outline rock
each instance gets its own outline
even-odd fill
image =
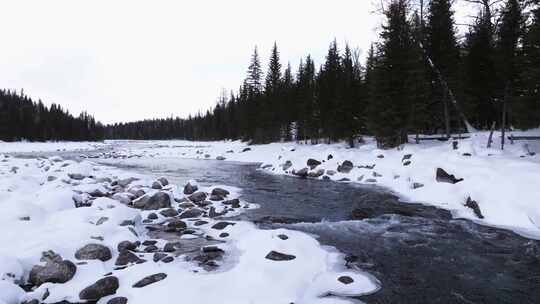
[[[113,257],[109,248],[103,245],[99,244],[88,244],[76,251],[75,256],[78,260],[99,260],[104,262],[109,260]]]
[[[383,159],[384,157],[384,155],[380,154],[376,156],[378,157],[376,158]]]
[[[308,177],[315,178],[317,178],[323,175],[324,175],[325,170],[324,169],[320,169],[316,171],[312,171],[308,173]]]
[[[220,195],[218,195],[212,194],[209,199],[211,200],[209,201],[220,201],[225,200],[223,199],[225,198]]]
[[[78,173],[72,173],[68,174],[68,177],[74,180],[83,180],[86,176],[82,174]]]
[[[208,224],[208,222],[203,220],[198,220],[200,221],[196,221],[194,224],[194,226],[200,226]]]
[[[264,257],[267,259],[275,261],[287,261],[295,259],[296,257],[293,255],[286,254],[275,251],[271,251]]]
[[[52,252],[45,252],[41,260],[42,262],[46,262],[44,266],[38,265],[34,265],[30,272],[29,277],[29,282],[35,286],[39,286],[44,283],[65,283],[72,279],[75,274],[77,269],[75,264],[68,260],[64,260],[58,255]]]
[[[377,183],[377,180],[373,178],[369,178],[364,181],[367,183]]]
[[[97,301],[104,297],[115,294],[117,289],[119,288],[119,282],[117,277],[113,276],[108,276],[97,281],[93,284],[89,286],[82,290],[79,294],[80,299],[84,300],[93,301]]]
[[[424,184],[416,182],[415,181],[412,185],[412,189],[417,189],[425,186],[424,185]]]
[[[127,194],[128,193],[115,193],[111,198],[123,204],[127,205],[131,204],[132,200]]]
[[[403,161],[403,166],[409,166],[411,163],[412,162],[408,160],[404,162]]]
[[[246,152],[251,151],[251,148],[247,147],[248,148],[244,148],[241,152]]]
[[[307,166],[312,170],[321,164],[321,162],[317,160],[311,158],[307,160]]]
[[[233,208],[240,208],[240,200],[238,199],[231,199],[233,200],[228,200],[221,203],[225,205],[229,205]]]
[[[333,155],[331,154],[330,154],[327,156],[327,160],[329,160],[333,159]]]
[[[167,256],[166,254],[162,253],[158,253],[160,252],[153,254],[153,261],[156,262],[157,262],[161,260]]]
[[[155,240],[145,240],[142,244],[142,245],[147,246],[151,246],[157,244],[157,241]]]
[[[448,173],[444,170],[440,168],[437,168],[436,173],[436,181],[438,182],[455,184],[459,182],[463,181],[463,178],[456,178],[455,176]]]
[[[291,161],[289,160],[287,160],[282,166],[283,171],[285,171],[289,169],[293,165]]]
[[[350,161],[347,160],[342,163],[342,164],[338,166],[337,171],[341,173],[349,173],[354,167],[353,163]]]
[[[177,249],[181,247],[181,243],[179,242],[168,242],[170,243],[166,243],[163,250],[165,252],[173,252],[177,250]]]
[[[223,161],[227,159],[226,158],[222,156],[217,156],[216,159],[217,160]]]
[[[382,175],[374,171],[372,173],[373,178],[374,177],[382,177]]]
[[[173,217],[178,216],[178,211],[176,209],[172,208],[170,208],[160,211],[160,214],[165,217]]]
[[[155,220],[159,218],[158,217],[157,214],[152,212],[153,213],[149,213],[147,217],[147,219],[151,220]]]
[[[484,219],[484,217],[481,212],[480,208],[477,202],[468,197],[466,202],[464,206],[465,206],[473,210],[474,214],[480,219]]]
[[[288,238],[288,236],[284,234],[279,234],[278,237],[279,238],[282,240],[287,240]]]
[[[138,246],[138,244],[133,242],[127,241],[128,240],[124,241],[123,241],[118,244],[117,247],[118,252],[129,251],[135,251]]]
[[[126,250],[119,252],[119,255],[116,260],[115,265],[118,266],[124,266],[133,263],[140,263],[144,260],[142,260],[135,254],[130,251]]]
[[[158,183],[159,181],[162,186],[166,186],[170,183],[169,182],[165,177],[161,177],[157,179]]]
[[[193,218],[200,217],[204,212],[203,210],[196,208],[191,208],[193,209],[189,209],[181,213],[178,217],[181,219],[189,218]]]
[[[224,251],[220,248],[216,246],[206,246],[201,248],[202,252],[205,253],[219,252],[223,253]]]
[[[235,225],[235,223],[227,222],[221,221],[223,222],[219,222],[213,225],[211,228],[218,230],[222,230],[226,228],[227,226],[231,225]]]
[[[186,229],[187,227],[186,223],[179,219],[175,219],[167,223],[167,227],[173,229]]]
[[[171,199],[169,194],[165,192],[155,192],[153,195],[145,195],[141,197],[133,202],[133,206],[136,208],[146,210],[155,210],[165,208],[171,208]]]
[[[205,154],[204,156],[205,158],[209,158],[212,156],[209,154]]]
[[[336,171],[332,170],[327,170],[326,173],[327,175],[332,176],[336,174]]]
[[[168,256],[164,258],[160,261],[164,263],[169,263],[173,261],[174,261],[174,257],[170,256]]]
[[[154,181],[151,186],[152,190],[153,189],[159,190],[162,189],[162,186],[160,182],[156,181]]]
[[[405,154],[402,158],[402,162],[406,160],[410,160],[412,156],[412,154]]]
[[[298,171],[293,170],[292,174],[298,176],[302,178],[306,178],[308,174],[309,169],[306,167],[304,168],[303,168]]]
[[[128,178],[120,180],[115,181],[112,183],[110,184],[113,185],[111,186],[118,185],[125,188],[126,187],[133,182],[139,180],[136,178],[130,177],[132,178]]]
[[[229,236],[229,233],[222,233],[218,236],[221,238],[225,238]]]
[[[211,193],[211,195],[218,195],[224,197],[225,197],[230,194],[230,192],[224,189],[220,188],[214,188]]]
[[[196,192],[192,194],[187,198],[191,201],[196,203],[199,202],[206,200],[207,194],[203,192]]]
[[[134,196],[135,198],[139,198],[145,195],[146,193],[143,189],[137,188],[132,188],[131,190],[130,188],[128,192]]]
[[[144,250],[144,252],[150,253],[158,251],[159,249],[158,247],[154,245],[151,245],[147,247]]]
[[[353,283],[355,281],[349,276],[340,276],[338,279],[338,281],[346,285]]]
[[[128,299],[124,297],[116,297],[111,299],[106,303],[109,304],[126,304],[128,303]]]
[[[194,193],[198,190],[198,186],[196,185],[192,185],[192,184],[188,182],[185,186],[183,192],[184,194],[189,195],[193,194]]]
[[[190,202],[186,202],[188,201],[184,202],[183,202],[178,205],[181,208],[186,209],[191,208],[196,206],[196,205]]]
[[[158,273],[146,277],[132,285],[133,288],[141,288],[160,281],[164,280],[167,276],[167,274],[163,273]]]

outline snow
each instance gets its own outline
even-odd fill
[[[505,151],[500,150],[500,133],[494,133],[492,148],[487,149],[488,132],[476,132],[468,139],[458,140],[458,150],[453,150],[452,142],[424,141],[416,145],[413,140],[399,149],[377,150],[373,138],[366,138],[366,143],[351,149],[343,143],[310,145],[291,142],[249,146],[245,143],[237,141],[203,142],[175,141],[111,141],[107,143],[118,146],[117,158],[109,161],[127,165],[138,162],[151,162],[160,159],[168,160],[184,158],[215,160],[219,156],[226,157],[225,161],[233,161],[261,163],[261,169],[273,174],[293,175],[294,171],[307,167],[306,162],[310,157],[323,162],[313,172],[322,169],[326,172],[325,176],[317,177],[331,180],[374,185],[384,187],[397,194],[404,202],[419,202],[450,210],[456,218],[466,218],[481,224],[507,228],[529,238],[540,239],[540,192],[538,188],[540,181],[540,156],[529,152],[540,153],[540,144],[535,141],[517,141],[512,144],[507,140]],[[434,177],[438,167],[465,180],[456,184],[438,183]],[[465,206],[468,197],[477,202],[484,218],[478,218],[472,209]],[[336,168],[346,160],[352,161],[354,168],[350,173],[339,173]],[[540,129],[526,131],[508,132],[507,135],[539,135]],[[286,170],[281,169],[286,161],[292,161],[292,167]],[[405,166],[403,156],[411,154],[410,164]],[[127,158],[136,154],[139,158]],[[328,171],[337,171],[331,176]],[[249,147],[251,151],[241,152]]]
[[[11,153],[15,152],[19,153],[40,152],[48,152],[71,151],[82,151],[93,150],[103,145],[102,143],[92,142],[8,142],[0,141],[0,153]]]
[[[121,269],[114,265],[118,256],[117,245],[122,241],[143,241],[150,238],[141,221],[152,211],[140,211],[108,197],[94,197],[90,207],[75,208],[74,198],[85,200],[95,191],[107,192],[112,188],[109,181],[133,177],[138,179],[129,187],[141,187],[151,194],[158,191],[149,189],[154,178],[83,160],[79,163],[56,156],[48,158],[17,158],[0,154],[0,256],[0,304],[17,304],[29,299],[41,299],[48,294],[43,303],[54,303],[63,301],[81,302],[78,292],[110,273],[119,278],[120,286],[115,295],[102,298],[98,303],[103,304],[115,296],[127,297],[130,303],[178,303],[179,299],[188,303],[355,303],[349,296],[373,293],[379,289],[379,281],[360,271],[345,268],[344,256],[333,248],[323,246],[311,235],[286,229],[262,230],[251,222],[233,220],[223,231],[211,227],[222,219],[203,218],[210,223],[199,227],[194,227],[194,221],[185,220],[189,228],[196,229],[197,235],[182,236],[181,239],[196,238],[200,235],[206,235],[218,240],[217,246],[226,252],[217,270],[207,270],[180,254],[172,263],[152,262],[152,253],[136,252],[148,262]],[[77,264],[77,270],[73,278],[64,284],[46,283],[27,293],[16,285],[26,282],[33,265],[44,265],[40,260],[42,253],[50,250]],[[75,252],[89,242],[107,246],[112,251],[112,259],[104,262],[95,260],[81,262],[75,258]],[[166,273],[167,277],[162,281],[140,288],[131,288],[135,282],[155,273]],[[295,256],[294,260],[274,261],[264,258],[271,250]],[[164,189],[179,200],[184,198],[183,185],[171,184]],[[199,189],[208,192],[217,186],[231,191],[229,198],[238,197],[242,189],[218,185]],[[225,215],[234,216],[258,206],[242,201],[243,207]],[[338,281],[343,275],[354,279],[350,285]],[[118,225],[127,220],[135,222],[135,226],[129,227]],[[226,207],[220,202],[214,202],[217,213]],[[35,149],[34,144],[27,144],[31,146],[20,150],[27,151]],[[158,246],[163,246],[166,241],[158,239]],[[220,236],[224,231],[230,235],[225,238]],[[158,223],[166,219],[159,214]],[[288,236],[286,240],[280,238],[281,233]]]

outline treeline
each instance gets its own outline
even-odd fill
[[[540,126],[540,10],[538,1],[505,0],[501,7],[496,0],[470,0],[479,4],[479,10],[464,39],[458,39],[451,0],[432,0],[424,7],[406,0],[384,1],[382,9],[386,17],[378,43],[373,43],[364,66],[359,61],[358,52],[347,45],[341,50],[335,40],[331,43],[324,63],[318,67],[309,55],[301,61],[297,70],[293,71],[289,63],[283,70],[277,46],[273,46],[267,71],[264,79],[257,48],[253,53],[245,80],[238,91],[222,95],[214,109],[187,119],[172,118],[113,125],[107,128],[107,137],[146,139],[184,138],[194,140],[240,139],[261,143],[284,140],[332,141],[346,139],[353,145],[358,134],[373,134],[381,147],[392,147],[407,141],[407,134],[448,134],[469,129],[510,128],[530,128]]]
[[[8,90],[0,90],[0,140],[5,141],[14,141],[27,140],[31,141],[64,140],[80,141],[87,140],[101,140],[104,136],[104,127],[91,116],[84,112],[77,117],[75,117],[66,110],[62,109],[59,105],[53,104],[49,107],[45,106],[41,100],[35,102],[21,91],[20,93]]]

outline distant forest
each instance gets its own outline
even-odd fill
[[[360,139],[359,135],[374,135],[380,147],[393,147],[406,142],[408,134],[441,134],[448,137],[451,133],[469,131],[473,129],[492,129],[531,128],[540,127],[540,0],[458,0],[478,3],[479,10],[472,20],[464,37],[458,37],[451,0],[412,1],[404,0],[382,0],[381,11],[385,16],[379,41],[372,44],[365,62],[361,62],[359,51],[346,44],[340,47],[335,40],[330,45],[324,63],[318,66],[308,54],[294,71],[289,63],[283,66],[277,45],[273,46],[266,74],[261,66],[257,47],[253,52],[245,80],[237,90],[222,93],[214,109],[186,118],[166,118],[108,125],[102,130],[95,122],[92,131],[93,136],[118,139],[173,139],[206,140],[239,139],[259,143],[286,140],[302,140],[314,143],[347,140],[352,146]],[[18,138],[27,138],[29,133],[19,133]]]
[[[104,127],[91,116],[84,112],[77,117],[72,116],[67,110],[63,110],[59,105],[53,104],[49,107],[45,106],[41,100],[35,102],[22,92],[18,93],[13,91],[5,90],[0,90],[0,140],[7,141],[12,141],[27,140],[34,141],[57,140],[86,141],[103,139],[104,133]]]

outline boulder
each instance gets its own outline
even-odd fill
[[[297,171],[293,170],[292,174],[302,178],[306,178],[308,175],[309,170],[306,166],[305,168],[303,168]]]
[[[448,173],[444,170],[440,168],[437,168],[436,173],[436,181],[442,183],[446,183],[455,184],[459,182],[463,181],[463,178],[456,178],[455,176]]]
[[[180,219],[189,218],[193,218],[200,217],[204,212],[203,210],[196,208],[191,208],[193,209],[189,209],[183,212],[178,216]]]
[[[230,194],[230,192],[224,189],[220,188],[214,188],[211,193],[211,195],[218,195],[224,197],[225,197]]]
[[[203,192],[196,192],[192,194],[187,198],[191,201],[196,203],[199,202],[206,200],[207,194]]]
[[[165,217],[173,217],[178,216],[178,211],[176,209],[172,208],[170,208],[160,211],[160,214]]]
[[[132,287],[135,288],[141,288],[160,281],[164,280],[167,276],[167,274],[163,273],[158,273],[146,277],[135,283]]]
[[[109,260],[113,257],[109,248],[103,245],[99,244],[88,244],[76,251],[75,256],[78,260],[99,260],[104,262]]]
[[[50,252],[44,252],[41,261],[46,263],[44,266],[38,265],[33,266],[30,272],[29,277],[29,282],[35,286],[39,286],[44,283],[63,283],[67,282],[72,279],[76,272],[76,268],[75,264],[68,260],[64,260],[58,255],[53,252],[49,251]]]
[[[135,254],[130,251],[126,250],[120,252],[116,260],[115,265],[118,266],[124,266],[133,263],[140,263],[144,260],[142,260]]]
[[[231,225],[235,225],[235,223],[227,222],[221,221],[223,222],[219,222],[213,225],[211,228],[218,230],[222,230],[226,228],[227,226]]]
[[[117,289],[119,288],[119,281],[117,277],[113,276],[108,276],[97,281],[93,284],[89,286],[82,290],[79,294],[80,299],[90,301],[97,301],[104,297],[115,294]]]
[[[162,189],[162,184],[160,182],[156,181],[154,181],[151,186],[152,190],[153,189],[159,190]]]
[[[311,158],[307,160],[307,166],[312,170],[321,164],[321,162],[317,160]]]
[[[187,227],[186,223],[179,219],[173,219],[173,220],[167,223],[167,227],[171,229],[183,229],[187,228]]]
[[[111,186],[118,185],[125,188],[127,186],[133,182],[139,180],[136,178],[130,177],[132,178],[120,179],[122,180],[112,181],[114,182],[110,184],[113,185]]]
[[[188,182],[184,187],[183,193],[187,195],[190,195],[194,193],[198,190],[198,186],[190,183]]]
[[[117,247],[118,252],[129,251],[135,251],[138,246],[138,244],[134,242],[132,242],[125,240],[127,241],[123,241],[118,244]]]
[[[161,177],[157,179],[158,183],[159,181],[162,186],[166,186],[170,183],[169,182],[165,177]]]
[[[342,164],[338,166],[337,171],[341,173],[349,173],[354,167],[353,163],[350,161],[347,160],[342,163]]]
[[[296,257],[293,255],[286,254],[275,251],[270,251],[265,257],[266,259],[274,261],[287,261],[295,259]]]
[[[165,192],[155,192],[153,195],[145,195],[134,201],[133,202],[133,206],[136,208],[146,210],[155,210],[165,208],[171,208],[171,199],[169,194]]]
[[[233,200],[228,200],[221,203],[225,205],[229,205],[233,208],[240,208],[240,200],[238,199],[231,199]]]

